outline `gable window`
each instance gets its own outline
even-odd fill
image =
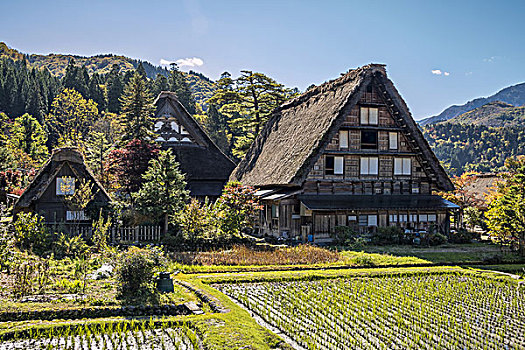
[[[378,125],[378,108],[368,107],[361,107],[360,110],[360,117],[361,125]]]
[[[377,175],[378,173],[378,157],[361,157],[360,164],[360,174],[363,175]]]
[[[342,175],[344,172],[344,157],[340,156],[326,156],[325,159],[325,175]]]
[[[367,131],[363,130],[362,132],[361,130],[361,149],[377,149],[378,147],[378,132],[376,131]]]
[[[396,132],[389,132],[389,149],[392,150],[397,150],[398,148],[398,133]]]
[[[394,161],[394,175],[411,175],[411,158],[395,158]]]
[[[349,134],[348,130],[340,130],[339,133],[339,147],[342,148],[348,148],[349,146]]]
[[[64,177],[57,177],[56,180],[56,195],[73,195],[75,192],[75,178],[66,176]]]

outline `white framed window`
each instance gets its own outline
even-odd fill
[[[395,158],[394,161],[394,175],[411,175],[411,158]]]
[[[407,222],[407,214],[400,214],[399,217],[399,222]]]
[[[357,220],[357,216],[355,215],[349,215],[348,218],[348,222],[356,222]]]
[[[437,221],[437,217],[436,214],[429,214],[428,217],[428,222],[435,222]]]
[[[344,172],[344,157],[340,156],[335,156],[334,159],[334,175],[342,175]]]
[[[428,220],[428,215],[424,214],[420,214],[419,217],[419,222],[427,222]]]
[[[397,150],[398,148],[398,133],[396,132],[389,132],[389,149],[393,150]]]
[[[361,125],[378,125],[378,108],[368,107],[361,107],[360,110],[360,119]]]
[[[65,177],[57,177],[56,180],[56,195],[73,195],[75,192],[75,178],[67,176],[63,176]]]
[[[66,221],[84,221],[89,219],[85,213],[84,211],[66,211]]]
[[[396,214],[390,214],[389,217],[389,221],[392,222],[398,222],[398,215]]]
[[[416,214],[410,214],[409,217],[409,222],[418,222],[418,215]]]
[[[361,157],[360,162],[360,174],[363,175],[377,175],[378,173],[378,165],[379,161],[378,157]]]
[[[348,148],[349,146],[349,134],[348,130],[340,130],[339,133],[339,147],[342,148]]]
[[[377,215],[368,215],[368,226],[377,226]]]

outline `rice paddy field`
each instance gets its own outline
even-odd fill
[[[215,287],[241,304],[270,325],[277,328],[295,342],[297,348],[312,349],[510,349],[525,349],[525,289],[512,282],[481,277],[471,274],[430,274],[395,276],[340,278],[309,281],[291,281],[244,283],[217,283]]]
[[[146,327],[146,322],[129,324],[125,323],[112,327],[103,328],[86,325],[72,329],[68,328],[56,329],[40,333],[36,331],[25,339],[7,341],[0,343],[0,350],[23,350],[28,349],[55,350],[121,350],[157,349],[192,350],[200,349],[200,341],[195,331],[185,325],[178,327],[166,324],[160,327],[151,329]]]

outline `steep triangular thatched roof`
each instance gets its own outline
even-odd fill
[[[81,153],[76,148],[68,147],[54,149],[52,155],[39,171],[33,180],[25,190],[15,204],[15,208],[20,209],[30,207],[33,202],[38,200],[52,183],[55,178],[62,168],[67,164],[71,169],[78,179],[87,179],[94,183],[100,194],[108,201],[110,201],[110,196],[104,188],[94,176],[87,166]]]
[[[187,176],[187,180],[221,180],[226,181],[235,167],[235,163],[219,149],[196,120],[188,112],[180,102],[174,92],[166,91],[162,91],[157,97],[154,102],[158,112],[166,103],[170,104],[171,108],[176,112],[176,116],[190,134],[196,140],[195,144],[191,143],[187,144],[181,143],[167,145],[165,146],[171,148],[180,164],[181,169]]]
[[[312,167],[344,121],[344,117],[358,101],[369,83],[373,80],[376,86],[380,86],[389,109],[397,124],[408,133],[414,147],[422,154],[425,170],[432,174],[439,188],[443,190],[453,190],[453,185],[418,128],[401,96],[387,77],[384,65],[370,64],[350,71],[341,77],[318,86],[282,105],[275,112],[252,145],[246,156],[239,164],[232,174],[231,178],[253,186],[301,186]]]

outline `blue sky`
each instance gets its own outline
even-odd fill
[[[25,53],[69,53],[83,55],[114,53],[146,60],[158,65],[162,60],[173,61],[189,58],[186,62],[201,65],[181,67],[198,71],[216,80],[222,72],[229,71],[235,76],[242,69],[264,72],[285,85],[303,90],[312,83],[317,84],[336,77],[349,69],[372,62],[386,64],[389,75],[407,102],[416,119],[436,114],[452,104],[460,104],[477,97],[490,95],[504,87],[525,81],[525,1],[461,1],[348,1],[226,0],[128,1],[94,0],[88,1],[0,0],[1,25],[0,40]]]

